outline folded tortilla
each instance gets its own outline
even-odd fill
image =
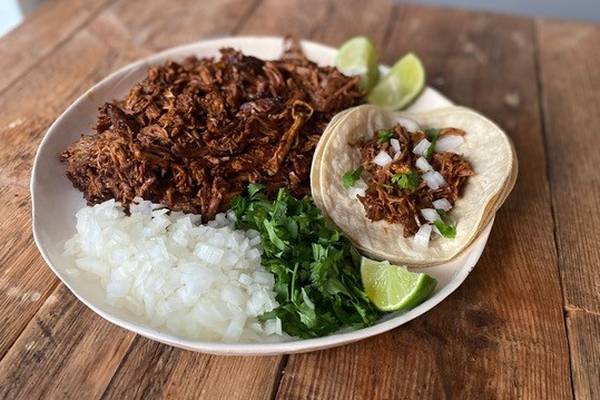
[[[316,204],[332,222],[345,232],[361,252],[373,258],[414,266],[427,266],[445,262],[455,257],[471,243],[488,223],[505,200],[513,187],[517,176],[517,160],[511,140],[497,125],[485,117],[467,108],[454,106],[423,113],[393,112],[369,105],[363,105],[341,113],[333,119],[324,133],[315,151],[311,172],[311,192]],[[360,149],[351,145],[365,139],[372,138],[377,130],[394,126],[403,118],[408,118],[416,122],[421,129],[451,127],[462,129],[466,132],[464,143],[454,151],[464,155],[475,171],[475,175],[469,178],[461,197],[457,201],[450,213],[456,224],[456,236],[453,240],[433,235],[427,250],[413,246],[413,237],[403,237],[403,226],[382,221],[372,221],[367,218],[362,204],[357,198],[352,198],[342,184],[342,177],[347,171],[356,169],[360,164]]]

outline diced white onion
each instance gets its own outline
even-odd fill
[[[435,190],[442,186],[446,183],[443,177],[439,172],[435,171],[429,171],[422,175],[423,180],[424,180],[430,189]]]
[[[390,140],[390,144],[392,147],[395,153],[399,153],[401,148],[400,147],[400,143],[398,139],[394,138],[393,138],[391,139]]]
[[[396,117],[396,122],[403,126],[407,131],[412,133],[420,130],[419,126],[415,121],[408,118],[402,117],[398,117],[397,119]]]
[[[364,188],[360,188],[352,187],[353,188],[349,189],[348,194],[351,199],[357,199],[357,196],[365,197],[365,190]]]
[[[348,190],[348,194],[351,199],[356,199],[358,195],[359,196],[364,197],[365,195],[365,191],[367,187],[367,184],[361,179],[359,179],[355,184],[355,185]]]
[[[432,222],[436,221],[440,219],[440,217],[438,213],[435,209],[430,208],[420,209],[422,215],[428,222]]]
[[[379,166],[383,167],[387,165],[393,161],[391,156],[385,151],[381,150],[379,153],[373,160],[373,164],[374,163]]]
[[[231,212],[217,214],[214,220],[204,225],[200,224],[199,216],[169,211],[157,204],[135,198],[128,216],[120,204],[112,200],[90,207],[85,207],[77,212],[76,234],[67,242],[68,256],[72,261],[72,271],[94,277],[112,306],[128,310],[136,316],[143,317],[154,327],[162,326],[177,335],[195,340],[216,341],[281,341],[281,322],[260,323],[257,316],[272,310],[278,306],[273,289],[275,277],[261,266],[260,232],[235,230],[235,221]]]
[[[194,250],[194,254],[204,261],[210,264],[218,264],[221,260],[225,252],[220,248],[209,245],[203,243],[199,243]]]
[[[463,144],[465,140],[464,140],[463,136],[455,135],[446,135],[439,138],[436,143],[435,150],[437,152],[444,152],[452,150],[458,147]]]
[[[271,335],[275,334],[278,335],[282,335],[282,323],[280,319],[279,318],[276,318],[265,321],[264,326],[264,330],[267,335]]]
[[[422,139],[413,149],[413,153],[416,154],[423,156],[425,155],[431,144],[427,139]]]
[[[434,200],[433,203],[433,205],[435,209],[440,209],[446,211],[450,210],[452,207],[451,203],[445,198],[441,198],[443,199]]]
[[[413,242],[416,247],[422,249],[427,248],[428,246],[432,230],[432,224],[423,224],[419,229],[413,238]]]
[[[421,155],[416,161],[416,167],[425,172],[432,170],[432,168],[428,161],[423,157]]]

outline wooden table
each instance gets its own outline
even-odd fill
[[[403,5],[382,1],[271,0],[151,1],[101,0],[96,2],[52,0],[0,41],[0,198],[5,206],[0,211],[0,399],[106,398],[168,398],[389,399],[393,398],[532,399],[600,399],[600,211],[600,144],[600,25]],[[392,63],[406,51],[415,51],[425,62],[429,82],[458,103],[478,109],[500,123],[514,140],[520,162],[520,176],[513,194],[497,216],[491,238],[479,264],[460,289],[428,314],[391,332],[361,342],[326,351],[278,357],[219,357],[183,351],[142,338],[104,321],[75,299],[43,262],[33,242],[30,227],[29,174],[36,147],[50,124],[74,99],[113,70],[136,59],[171,46],[215,36],[255,34],[279,35],[287,33],[337,46],[352,35],[367,34],[376,42],[383,62]]]

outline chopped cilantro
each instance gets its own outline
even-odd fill
[[[448,214],[445,210],[437,209],[438,214],[439,214],[441,219],[434,221],[434,224],[443,237],[447,238],[454,239],[456,235],[456,224],[452,223]]]
[[[390,140],[393,136],[393,132],[389,130],[385,129],[382,129],[378,131],[378,143],[380,144],[385,143],[390,141]]]
[[[444,238],[447,238],[454,239],[456,235],[456,226],[453,224],[448,224],[441,220],[435,220],[434,223],[438,230]]]
[[[436,128],[426,128],[424,131],[427,136],[427,137],[430,141],[435,137],[436,139],[439,134],[440,130],[441,129]]]
[[[440,129],[432,128],[427,128],[429,129],[425,129],[425,132],[429,141],[431,142],[431,144],[426,151],[425,156],[428,160],[432,155],[435,150],[435,146],[439,136],[439,133]]]
[[[282,322],[282,329],[290,335],[305,338],[327,335],[347,326],[357,328],[372,325],[381,315],[369,301],[361,284],[360,271],[354,261],[356,250],[342,233],[329,225],[310,198],[296,199],[284,189],[280,190],[275,200],[269,200],[262,189],[253,188],[251,197],[249,187],[246,193],[235,198],[232,204],[237,220],[237,228],[256,230],[260,232],[262,249],[261,264],[276,277],[274,290],[279,307],[258,317],[262,321],[278,317]]]
[[[344,188],[348,189],[353,186],[356,182],[361,176],[363,171],[363,167],[361,166],[356,169],[357,170],[352,171],[352,170],[348,171],[343,175],[342,179],[342,183],[344,187]]]
[[[391,182],[401,189],[416,190],[419,184],[419,178],[417,172],[412,171],[408,173],[395,174],[395,175],[391,177]]]
[[[448,212],[442,209],[436,209],[436,210],[440,216],[443,221],[445,221],[445,222],[450,220]]]
[[[262,184],[258,183],[250,183],[247,189],[249,197],[252,198],[260,191],[266,187]]]

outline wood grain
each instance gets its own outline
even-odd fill
[[[35,399],[39,398],[62,399],[97,398],[101,394],[135,335],[101,319],[73,296],[63,285],[46,300],[45,304],[27,326],[25,330],[7,354],[0,362],[0,399]]]
[[[0,308],[1,312],[0,335],[0,359],[4,356],[10,347],[58,283],[58,279],[51,273],[39,255],[38,251],[31,239],[31,226],[29,194],[27,189],[17,186],[2,186],[0,188],[0,198],[5,207],[0,208]]]
[[[158,344],[145,338],[137,337],[130,350],[124,358],[119,369],[103,397],[105,399],[119,399],[166,398],[189,399],[201,398],[214,399],[239,399],[243,398],[260,399],[269,398],[278,381],[276,378],[281,357],[219,357],[183,351],[166,345]],[[135,381],[135,385],[130,384]]]
[[[83,0],[56,0],[47,2],[27,18],[27,23],[17,27],[0,40],[0,72],[0,94],[17,78],[53,51],[97,14],[113,0],[102,0],[91,2]]]
[[[569,330],[569,336],[571,355],[573,381],[575,397],[578,399],[596,399],[600,398],[600,342],[597,337],[600,331],[600,315],[578,311],[572,311],[567,314],[567,326]]]
[[[459,290],[428,314],[392,332],[338,349],[291,356],[285,369],[278,397],[282,399],[329,398],[377,399],[398,398],[456,398],[467,399],[526,398],[571,398],[569,364],[553,235],[549,188],[545,176],[544,157],[536,78],[532,23],[527,19],[410,6],[398,8],[396,21],[383,52],[383,59],[390,63],[411,49],[423,57],[431,82],[459,103],[479,109],[505,126],[515,143],[523,171],[513,194],[498,216],[488,246],[476,268]],[[503,100],[508,93],[519,99],[518,112]]]
[[[600,398],[600,343],[598,339],[600,316],[600,275],[597,270],[600,263],[600,232],[595,228],[600,222],[600,215],[597,211],[600,198],[600,181],[598,171],[600,160],[600,148],[597,144],[597,128],[600,124],[600,98],[597,91],[600,86],[600,47],[600,27],[596,25],[539,20],[537,24],[540,61],[539,65],[545,120],[545,128],[548,157],[548,172],[552,189],[557,241],[570,340],[575,395],[579,398]]]

